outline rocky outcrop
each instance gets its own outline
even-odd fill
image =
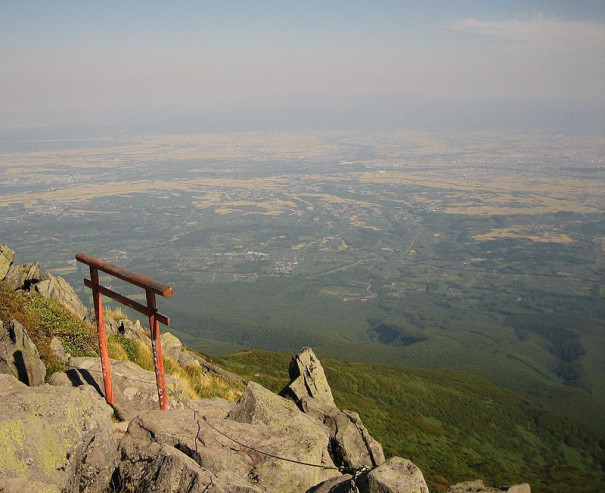
[[[208,486],[209,491],[300,492],[338,473],[327,454],[327,437],[319,425],[303,415],[286,401],[285,407],[280,406],[282,399],[258,385],[254,390],[256,397],[240,400],[227,419],[213,418],[202,410],[180,410],[169,413],[154,411],[139,415],[130,425],[120,447],[121,461],[119,469],[120,487],[125,489],[145,481],[146,477],[166,478],[166,482],[157,491],[175,491],[176,485],[191,487],[182,491],[203,491]],[[277,415],[282,410],[300,414],[303,419],[285,424]],[[261,402],[262,396],[270,397],[271,404],[263,402],[262,411],[253,409]],[[322,465],[326,468],[312,467],[301,463]],[[232,416],[247,422],[235,421]],[[145,491],[138,486],[134,491]],[[141,455],[150,459],[140,460]]]
[[[44,297],[56,300],[62,304],[78,317],[82,319],[88,314],[88,310],[81,301],[73,289],[65,279],[59,276],[54,276],[48,273],[40,281],[35,284],[35,291]]]
[[[41,280],[41,273],[40,264],[36,262],[19,265],[12,265],[7,272],[4,280],[10,289],[15,290],[29,290],[32,285]]]
[[[399,457],[393,457],[388,460],[379,466],[373,469],[359,479],[358,484],[360,490],[369,493],[430,493],[422,473],[419,468],[410,461]]]
[[[15,320],[5,323],[0,322],[0,373],[11,374],[22,382],[30,386],[43,385],[46,373],[46,368],[39,355],[38,349],[30,338],[23,326],[18,321]]]
[[[9,269],[13,262],[15,255],[14,251],[5,244],[0,244],[0,280],[4,279]]]
[[[31,388],[19,382],[12,375],[0,375],[0,400],[2,407],[0,418],[0,491],[10,492],[43,491],[53,492],[104,491],[109,483],[117,462],[117,448],[111,433],[111,408],[86,387],[81,389],[59,388],[47,385]]]
[[[525,483],[502,488],[497,488],[485,486],[482,480],[476,480],[472,481],[469,481],[456,484],[450,487],[447,491],[447,493],[531,493],[531,489],[529,484]]]
[[[124,419],[130,419],[142,411],[155,409],[159,408],[155,372],[144,370],[131,361],[110,360],[113,389],[116,406]],[[87,384],[95,388],[99,395],[104,396],[104,386],[101,367],[100,358],[77,357],[69,360],[70,369],[52,376],[48,383],[61,386],[79,386]],[[183,403],[189,399],[186,392],[178,380],[169,375],[165,375],[171,408],[183,408]]]
[[[311,408],[310,415],[314,416],[328,427],[330,439],[330,449],[331,455],[337,465],[352,468],[363,466],[370,468],[382,464],[385,458],[381,444],[372,437],[364,426],[358,414],[351,411],[342,411],[335,407],[320,406]]]
[[[335,407],[333,396],[322,366],[310,347],[304,347],[292,359],[289,366],[289,375],[292,381],[281,391],[280,395],[292,399],[304,412],[307,400],[312,399],[314,404],[323,405],[331,407]]]
[[[310,348],[306,347],[294,356],[289,366],[289,372],[291,381],[279,394],[294,401],[302,411],[327,426],[330,440],[330,453],[336,465],[351,468],[355,468],[363,466],[371,468],[381,464],[386,460],[380,443],[373,439],[362,423],[358,414],[350,411],[342,411],[335,406],[333,397],[322,366],[318,359]]]
[[[430,493],[422,473],[411,461],[398,457],[393,457],[374,469],[362,473],[356,478],[350,475],[345,475],[328,480],[310,489],[307,493],[348,493],[352,492],[365,493]]]

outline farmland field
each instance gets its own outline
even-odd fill
[[[171,329],[196,349],[218,356],[246,347],[292,351],[309,344],[323,357],[424,367],[465,369],[522,393],[538,404],[570,415],[601,431],[605,429],[605,338],[604,331],[605,169],[602,137],[564,137],[553,134],[434,134],[416,132],[292,134],[262,133],[100,137],[81,140],[13,141],[0,155],[0,241],[17,250],[19,262],[41,260],[45,270],[66,277],[88,299],[81,280],[87,273],[72,260],[79,250],[174,285],[175,296],[160,306],[174,320]],[[140,296],[131,288],[119,286],[127,295]]]

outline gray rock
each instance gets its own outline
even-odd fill
[[[193,357],[192,353],[184,348],[180,340],[175,336],[169,332],[163,332],[161,335],[161,343],[163,352],[178,363],[185,367],[193,365],[196,366],[201,366],[197,359]]]
[[[38,350],[22,325],[18,321],[14,320],[8,323],[2,323],[0,320],[0,373],[6,373],[11,374],[27,385],[34,386],[43,384],[46,374],[45,364],[41,361]]]
[[[98,492],[106,490],[117,462],[117,447],[111,436],[111,409],[93,393],[70,388],[63,388],[46,385],[33,388],[25,386],[10,375],[2,374],[0,378],[0,399],[3,408],[0,414],[0,492],[42,491],[73,492],[83,491]]]
[[[54,372],[49,378],[47,383],[53,386],[58,386],[73,387],[74,385],[68,376],[66,372]]]
[[[322,366],[311,348],[305,346],[291,361],[289,367],[289,375],[292,381],[281,391],[280,395],[290,398],[302,409],[304,405],[303,402],[309,398],[313,399],[315,403],[328,406],[335,407],[333,396]]]
[[[508,493],[531,493],[531,489],[529,484],[527,483],[521,483],[523,484],[514,485],[509,487],[506,491]]]
[[[187,402],[185,407],[195,411],[198,416],[213,419],[225,419],[234,406],[234,403],[233,403],[221,398],[215,397],[201,400],[191,400]]]
[[[310,488],[306,493],[347,493],[358,492],[357,487],[352,475],[348,474],[344,474],[344,475],[331,478],[321,483]]]
[[[330,444],[330,453],[337,466],[354,467],[365,466],[371,468],[383,463],[385,459],[382,447],[368,432],[357,413],[339,410],[335,405],[331,391],[321,364],[311,349],[307,347],[292,359],[289,369],[291,381],[279,394],[294,401],[302,411],[313,417],[327,426],[329,430]]]
[[[54,276],[47,273],[44,278],[35,284],[35,290],[43,297],[56,300],[62,304],[73,313],[82,319],[87,315],[88,310],[81,301],[78,296],[70,285],[65,279],[59,276]]]
[[[122,461],[119,468],[120,487],[128,486],[129,478],[160,477],[173,477],[172,484],[190,483],[193,477],[200,484],[208,484],[209,478],[214,482],[208,491],[287,492],[301,492],[330,477],[338,475],[338,471],[320,469],[281,460],[258,452],[265,451],[273,455],[303,462],[320,464],[325,452],[325,437],[320,431],[315,441],[310,440],[307,432],[294,427],[287,429],[259,424],[242,423],[227,419],[204,419],[190,410],[177,410],[168,412],[154,411],[141,414],[132,421],[120,445]],[[138,460],[141,456],[150,457],[150,461]],[[178,491],[161,487],[157,491]],[[249,448],[243,444],[248,444],[256,450]],[[237,442],[227,438],[232,436]]]
[[[63,363],[67,363],[72,356],[66,351],[60,338],[55,335],[51,340],[50,344],[50,348],[51,352],[57,359]]]
[[[336,465],[356,468],[362,466],[372,468],[385,462],[385,457],[381,444],[372,437],[364,426],[358,414],[350,411],[341,411],[335,407],[319,406],[310,408],[309,413],[327,426],[329,430],[330,442],[330,453]]]
[[[469,481],[458,483],[450,487],[447,491],[449,493],[524,493],[531,493],[530,485],[526,483],[500,488],[486,486],[482,480],[472,480],[474,481]]]
[[[0,244],[0,280],[4,279],[9,269],[13,262],[15,255],[14,251],[5,244]]]
[[[411,461],[398,457],[393,457],[361,477],[357,483],[360,493],[429,493],[429,489],[419,468],[414,465]]]
[[[23,289],[24,290],[29,290],[32,285],[38,282],[41,278],[41,273],[40,264],[37,262],[20,265],[12,265],[9,269],[4,279],[10,289],[15,290]]]
[[[141,368],[131,361],[110,360],[112,379],[112,384],[116,406],[124,419],[130,419],[140,411],[159,409],[155,373]],[[87,384],[95,388],[99,395],[104,396],[104,386],[100,358],[79,357],[69,359],[69,369],[65,373],[74,387]],[[188,395],[178,380],[167,374],[166,379],[170,408],[183,408],[183,403],[189,400]],[[65,381],[63,377],[56,377],[53,374],[52,383],[56,382],[60,385]]]
[[[249,382],[244,392],[228,416],[229,419],[243,423],[262,424],[269,426],[288,428],[294,427],[311,429],[313,433],[317,431],[326,435],[326,443],[328,432],[327,428],[304,414],[290,401],[283,398],[254,382]]]

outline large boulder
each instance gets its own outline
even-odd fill
[[[333,396],[322,366],[311,348],[305,346],[292,359],[289,366],[289,375],[292,381],[281,391],[280,395],[290,398],[303,410],[308,399],[312,399],[317,404],[335,407]]]
[[[54,276],[47,273],[40,281],[35,284],[35,289],[41,296],[59,301],[63,305],[80,318],[83,319],[88,314],[88,310],[84,305],[69,283],[63,278],[59,276]]]
[[[320,428],[312,431],[294,426],[286,428],[279,424],[272,426],[261,423],[243,423],[228,419],[212,418],[202,411],[186,409],[167,412],[155,411],[139,414],[130,424],[120,446],[121,462],[118,471],[119,485],[123,490],[147,491],[141,484],[148,486],[145,478],[162,478],[163,484],[157,484],[154,491],[202,491],[251,492],[303,492],[317,483],[340,474],[333,467],[326,452],[327,440]],[[323,465],[326,469],[306,465],[300,463]]]
[[[46,369],[44,363],[42,362],[37,348],[22,325],[18,321],[14,320],[7,323],[0,322],[0,373],[4,373],[11,374],[27,385],[34,386],[43,385],[46,373]]]
[[[15,255],[14,251],[5,244],[0,244],[0,280],[4,279],[9,269],[13,262]]]
[[[21,493],[26,491],[65,492],[76,492],[80,491],[101,492],[107,489],[117,462],[117,447],[112,437],[111,410],[96,394],[85,389],[61,388],[47,385],[31,388],[19,382],[11,375],[1,374],[0,379],[0,401],[2,405],[0,416],[0,491],[8,493]]]
[[[357,483],[360,493],[430,493],[422,473],[419,468],[410,461],[399,457],[394,457],[360,477]]]
[[[292,360],[289,367],[290,382],[279,394],[291,400],[304,412],[327,426],[330,440],[330,453],[336,465],[349,468],[367,467],[371,468],[383,463],[385,459],[382,447],[379,442],[373,439],[363,424],[358,414],[350,411],[342,411],[336,407],[323,367],[311,348],[304,347]]]
[[[311,433],[319,431],[327,436],[327,428],[304,414],[290,401],[280,397],[262,386],[254,382],[249,382],[244,392],[233,409],[229,414],[228,418],[242,423],[263,424],[268,426],[293,427],[309,429]]]
[[[371,468],[381,464],[386,460],[381,444],[372,437],[366,429],[357,413],[350,411],[342,411],[335,407],[321,406],[315,407],[311,406],[309,413],[327,426],[329,430],[330,444],[330,453],[336,465],[351,468],[367,467]]]
[[[36,262],[19,265],[12,265],[9,269],[4,279],[11,290],[29,290],[32,285],[37,283],[42,278],[41,273],[40,264]]]
[[[130,419],[140,411],[150,410],[159,408],[155,373],[143,369],[131,361],[110,360],[110,364],[115,405],[124,419]],[[69,359],[69,370],[52,376],[49,383],[56,385],[68,385],[79,386],[88,384],[95,388],[99,395],[104,396],[104,386],[100,358],[79,357]],[[170,408],[183,408],[183,403],[189,399],[185,390],[178,380],[170,375],[166,375],[166,381],[169,398]]]

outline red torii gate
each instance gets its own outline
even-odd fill
[[[153,356],[160,409],[165,410],[169,409],[159,323],[170,326],[170,318],[157,311],[156,294],[166,297],[172,296],[173,288],[125,269],[117,267],[109,263],[82,253],[76,253],[76,260],[89,266],[91,279],[85,279],[84,284],[92,290],[98,329],[99,344],[106,402],[114,407],[114,399],[103,313],[102,294],[147,316],[149,320]],[[129,283],[145,289],[147,302],[146,306],[117,293],[99,284],[99,270]]]

